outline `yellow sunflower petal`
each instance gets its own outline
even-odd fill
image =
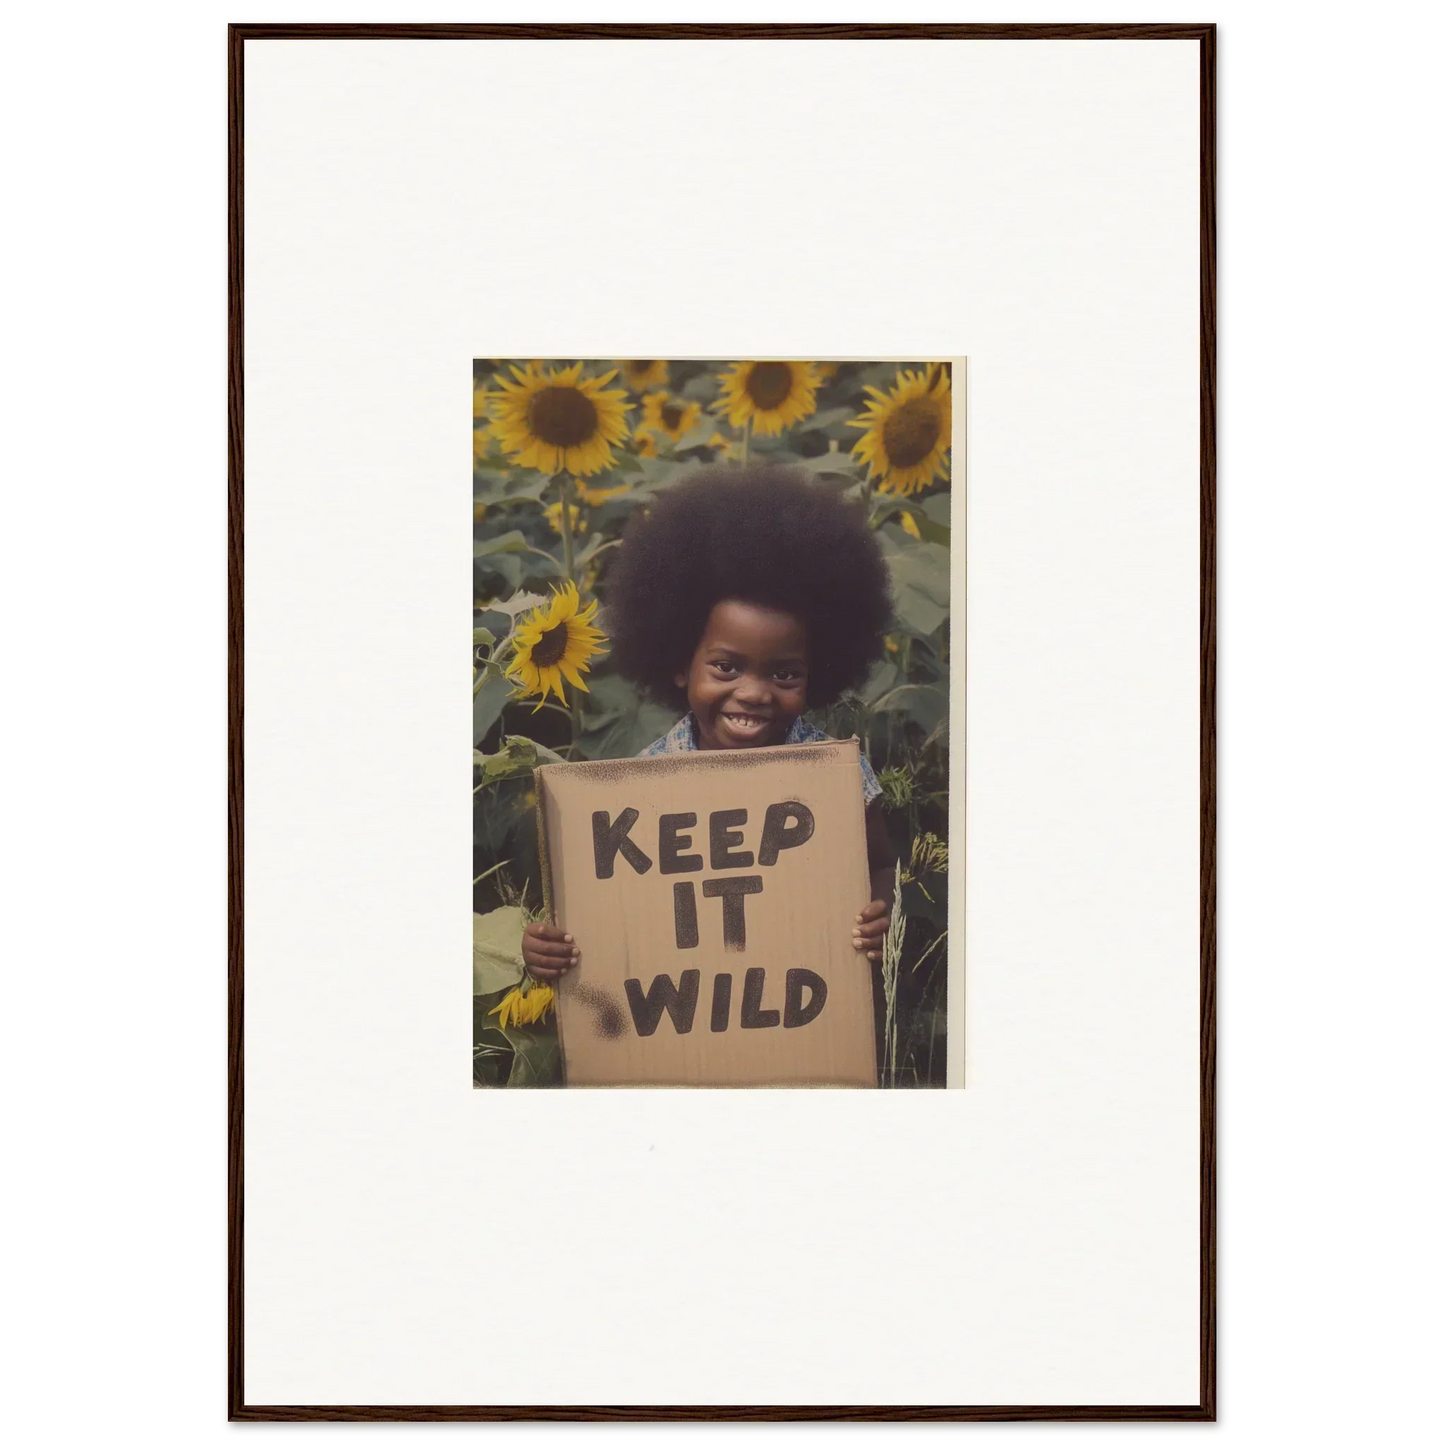
[[[552,693],[565,705],[564,679],[584,693],[589,690],[581,678],[591,658],[602,652],[606,634],[590,625],[599,605],[595,598],[583,606],[575,583],[570,581],[554,589],[545,611],[540,605],[520,619],[514,634],[515,655],[506,673],[518,683],[523,696],[537,696],[536,711]]]
[[[854,445],[851,453],[868,466],[869,479],[876,481],[881,492],[907,497],[948,475],[952,409],[949,374],[943,366],[931,366],[917,372],[899,368],[891,391],[869,406],[864,417],[849,424],[864,428],[864,434]]]
[[[560,369],[513,365],[513,379],[498,378],[502,393],[492,405],[491,432],[504,452],[520,465],[550,472],[566,470],[579,478],[605,470],[614,463],[613,447],[627,436],[626,414],[630,407],[622,390],[606,391],[603,383],[617,373],[583,379],[581,362]]]
[[[669,363],[661,360],[629,360],[621,363],[621,370],[627,385],[634,393],[641,394],[660,387],[666,388],[669,378]]]
[[[489,1013],[499,1015],[500,1026],[504,1029],[512,1025],[515,1019],[522,1000],[522,996],[519,988],[512,988]]]
[[[750,424],[759,435],[775,435],[816,412],[816,396],[821,380],[813,363],[792,361],[754,361],[735,363],[723,377],[719,408],[725,411],[731,424],[738,427]]]

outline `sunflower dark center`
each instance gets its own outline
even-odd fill
[[[765,410],[777,409],[788,398],[793,386],[793,369],[785,362],[761,362],[752,368],[745,384],[746,393],[758,408]]]
[[[597,431],[598,414],[594,403],[582,392],[574,387],[554,386],[537,391],[529,404],[528,419],[531,431],[543,442],[556,447],[576,447],[590,440]]]
[[[536,667],[550,667],[556,665],[564,656],[568,642],[568,627],[565,621],[541,633],[532,649],[531,660]]]
[[[937,404],[922,398],[913,398],[897,409],[883,425],[883,447],[892,466],[905,468],[917,465],[929,455],[941,435],[942,426]]]
[[[682,409],[674,405],[668,405],[661,409],[660,416],[665,426],[669,429],[676,429],[682,419]]]
[[[647,374],[655,364],[655,360],[635,360],[630,363],[630,370],[635,374],[640,375]]]

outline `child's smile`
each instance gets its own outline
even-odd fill
[[[677,674],[676,683],[684,689],[697,722],[699,749],[728,749],[782,744],[806,705],[807,642],[804,624],[792,614],[729,598],[714,605],[687,674]]]

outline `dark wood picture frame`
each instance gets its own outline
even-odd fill
[[[228,27],[229,186],[228,361],[229,610],[228,803],[228,1402],[231,1421],[736,1420],[1212,1421],[1216,1419],[1216,1121],[1215,1108],[1216,866],[1215,640],[1216,450],[1216,30],[1214,24],[732,25],[536,25],[239,24]],[[579,1407],[477,1406],[255,1406],[244,1403],[244,898],[243,887],[244,573],[244,44],[254,40],[320,39],[838,39],[917,41],[940,39],[1196,40],[1200,48],[1200,470],[1199,474],[1200,816],[1200,1143],[1200,1403],[1196,1405],[1034,1406]]]

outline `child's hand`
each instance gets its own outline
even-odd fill
[[[571,935],[546,922],[535,922],[528,925],[523,934],[522,943],[522,957],[528,973],[535,979],[550,984],[557,980],[580,961],[580,952]]]
[[[857,917],[853,931],[853,942],[856,950],[867,953],[869,959],[876,962],[881,960],[881,950],[888,931],[890,919],[890,906],[886,901],[874,899]]]

